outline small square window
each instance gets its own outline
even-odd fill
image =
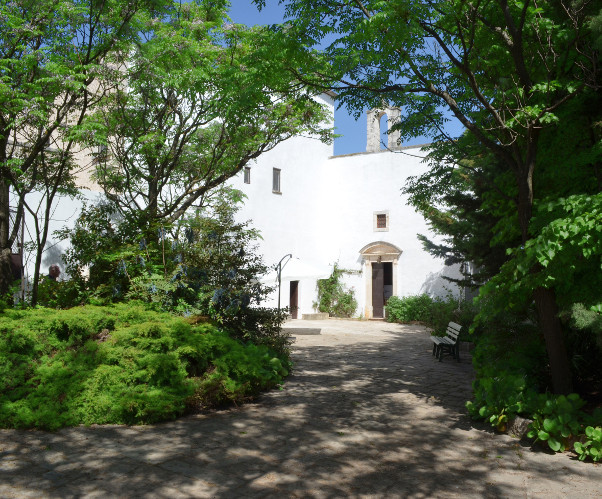
[[[272,189],[273,193],[277,193],[280,194],[281,192],[281,188],[280,184],[281,178],[281,170],[276,168],[273,168],[273,185]]]
[[[246,184],[250,184],[251,182],[250,176],[251,174],[251,168],[249,167],[244,167],[244,183]]]
[[[373,230],[376,232],[389,231],[389,211],[382,211],[380,212],[375,212],[373,216]]]

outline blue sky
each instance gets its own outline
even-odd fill
[[[343,107],[335,111],[335,125],[336,133],[343,136],[336,139],[334,146],[334,154],[337,155],[364,152],[366,147],[367,119],[365,115],[356,121]],[[284,7],[278,4],[278,0],[268,0],[265,8],[260,13],[251,0],[231,0],[230,16],[234,22],[250,25],[263,24],[276,24],[282,22],[284,15]],[[418,137],[403,145],[413,145],[426,143],[428,139],[422,137]],[[384,141],[386,142],[386,135]]]

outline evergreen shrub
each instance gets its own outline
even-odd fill
[[[278,385],[289,372],[289,359],[264,345],[244,344],[208,323],[190,320],[151,310],[141,302],[100,307],[90,306],[59,310],[41,308],[26,310],[7,309],[0,316],[0,428],[40,428],[53,430],[61,427],[82,424],[146,424],[172,419],[189,411],[248,400],[262,391]]]

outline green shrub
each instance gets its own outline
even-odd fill
[[[584,413],[582,409],[585,403],[578,394],[565,395],[554,395],[546,392],[549,382],[546,359],[545,346],[534,321],[524,316],[506,314],[492,320],[476,333],[477,339],[473,357],[476,378],[473,384],[473,400],[466,404],[472,418],[485,420],[500,431],[505,431],[509,419],[516,415],[532,419],[527,436],[536,442],[540,441],[556,452],[569,449],[574,442],[574,448],[581,460],[598,457],[597,433],[593,430],[602,423],[602,410],[598,409],[591,414]]]
[[[417,321],[423,323],[432,329],[432,334],[440,336],[445,335],[447,326],[451,320],[463,326],[460,341],[470,341],[468,331],[477,312],[475,306],[469,302],[462,302],[450,296],[444,299],[438,297],[432,298],[425,294],[400,298],[395,296],[389,298],[385,307],[387,320],[391,322],[408,322]]]
[[[546,441],[549,448],[556,452],[570,448],[571,439],[580,434],[582,417],[581,409],[585,403],[578,394],[573,393],[567,396],[562,395],[538,394],[532,416],[533,421],[529,426],[528,437],[540,441]]]
[[[220,329],[226,329],[234,338],[265,345],[286,356],[288,352],[287,336],[281,333],[281,327],[286,315],[274,309],[262,308],[258,306],[272,289],[261,283],[261,276],[269,271],[257,251],[256,242],[260,237],[258,232],[250,227],[250,222],[239,223],[235,219],[236,208],[226,198],[213,205],[211,211],[197,210],[194,216],[181,220],[174,227],[157,227],[149,233],[116,221],[110,205],[100,205],[84,208],[74,228],[63,232],[62,236],[70,238],[71,245],[65,257],[71,280],[64,282],[43,282],[40,288],[39,302],[51,307],[64,308],[94,301],[103,304],[137,300],[143,301],[159,311],[168,311],[182,316],[201,315],[209,317]],[[83,278],[83,268],[89,268],[89,278]]]
[[[288,358],[263,345],[244,344],[208,323],[187,321],[169,314],[150,310],[140,302],[105,307],[87,306],[62,311],[50,309],[20,310],[6,310],[0,317],[0,427],[54,429],[69,425],[101,423],[126,424],[143,424],[172,419],[188,411],[219,404],[244,401],[282,382],[290,367]]]
[[[473,400],[466,404],[472,417],[488,420],[495,427],[501,431],[505,429],[508,419],[517,414],[529,416],[536,405],[533,399],[539,391],[545,390],[544,375],[546,354],[545,347],[535,326],[522,318],[509,315],[496,319],[474,333],[475,345],[472,355],[472,361],[476,376],[473,385]]]
[[[415,321],[428,322],[431,317],[431,311],[433,304],[433,299],[424,293],[423,295],[412,296],[401,298],[394,296],[389,298],[385,307],[388,322],[406,322]]]
[[[500,372],[494,377],[479,377],[473,384],[473,391],[474,401],[469,401],[466,405],[469,412],[473,418],[486,420],[499,431],[505,431],[509,420],[515,415],[528,413],[533,404],[533,398],[536,393],[524,375],[515,374],[507,372]]]
[[[566,333],[565,342],[571,364],[571,369],[576,386],[587,384],[593,380],[598,382],[602,381],[602,364],[599,360],[602,356],[602,314],[594,310],[589,310],[581,303],[575,303],[562,313]]]
[[[482,378],[498,378],[501,374],[506,373],[524,377],[535,391],[545,391],[547,387],[546,382],[546,353],[543,341],[536,327],[532,322],[524,321],[517,317],[506,316],[490,323],[482,330],[477,331],[472,335],[475,341],[475,348],[472,353],[472,359],[477,381]]]
[[[583,461],[589,457],[595,462],[602,461],[602,427],[597,427],[587,426],[584,432],[585,438],[581,441],[574,442],[574,451],[579,455],[579,460]]]

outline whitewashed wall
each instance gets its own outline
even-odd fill
[[[316,299],[316,279],[327,276],[335,261],[342,267],[359,273],[345,277],[345,284],[354,288],[359,305],[357,315],[364,313],[366,301],[366,280],[372,277],[364,275],[360,250],[367,244],[378,241],[391,243],[402,250],[397,267],[397,296],[404,296],[425,292],[432,296],[443,296],[451,292],[458,294],[457,288],[441,278],[442,274],[459,276],[456,268],[444,268],[443,262],[424,251],[417,237],[418,233],[431,235],[424,220],[407,202],[401,191],[408,177],[418,175],[426,170],[426,164],[421,161],[425,154],[419,147],[394,152],[386,151],[332,157],[332,148],[312,139],[299,137],[282,144],[262,157],[252,166],[250,184],[244,183],[242,174],[232,181],[233,186],[243,191],[248,197],[239,215],[242,220],[251,219],[262,234],[261,250],[267,264],[274,265],[285,255],[291,253],[299,259],[296,268],[294,260],[284,268],[282,273],[281,306],[289,306],[289,284],[291,280],[299,280],[299,315],[314,312],[312,304]],[[389,231],[374,232],[374,212],[389,211]],[[281,168],[281,194],[272,193],[272,168]],[[266,305],[275,306],[278,298],[275,292]],[[333,110],[333,101],[325,95],[324,102]],[[277,276],[274,272],[266,281],[274,284]]]

